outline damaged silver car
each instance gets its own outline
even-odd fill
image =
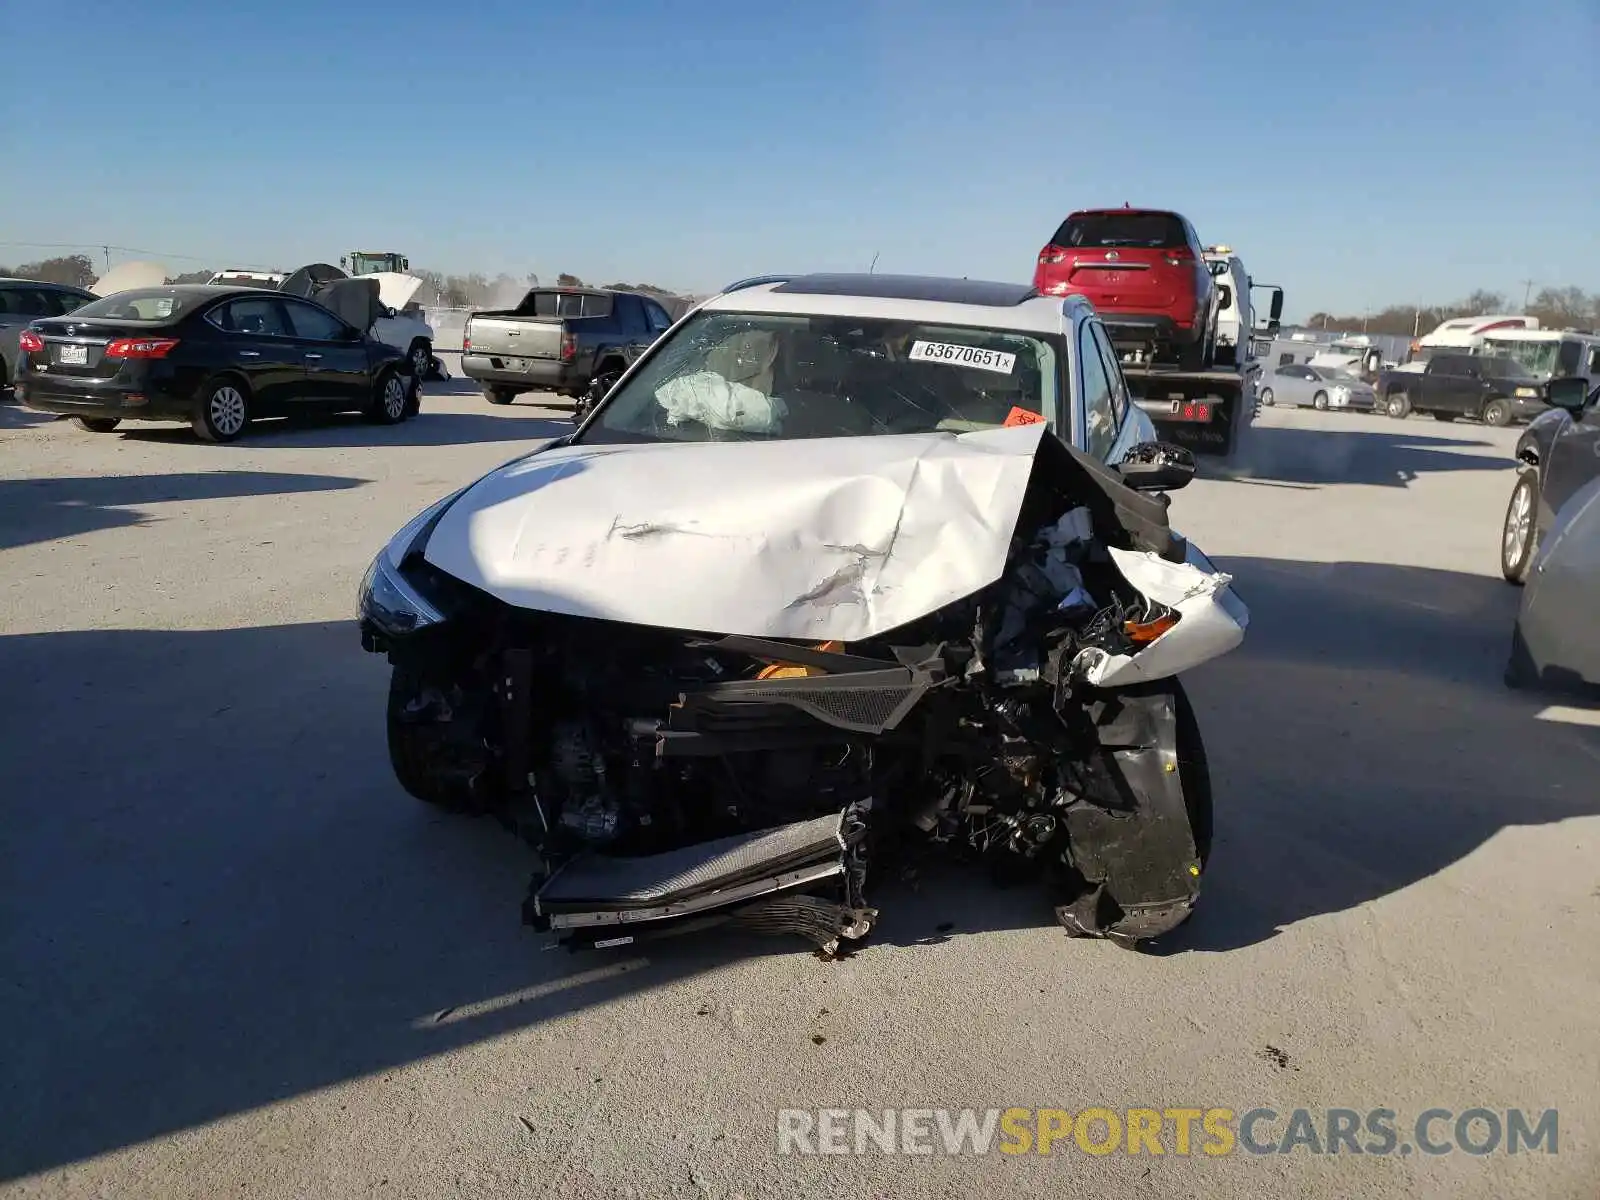
[[[448,810],[494,814],[536,847],[538,861],[523,917],[575,947],[606,947],[719,926],[798,934],[834,956],[870,933],[876,882],[911,855],[948,852],[1036,881],[1068,932],[1132,943],[1173,930],[1194,908],[1210,847],[1212,804],[1204,744],[1178,675],[1240,643],[1249,617],[1226,576],[1169,527],[1167,494],[1193,477],[1193,457],[1155,441],[1148,418],[1129,400],[1103,327],[1088,304],[1008,285],[909,277],[809,276],[744,281],[694,308],[629,369],[573,433],[506,465],[418,514],[373,561],[360,590],[362,645],[392,662],[387,731],[393,768],[407,792]]]

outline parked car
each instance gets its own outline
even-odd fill
[[[1596,600],[1600,595],[1600,477],[1598,473],[1562,505],[1537,553],[1521,599],[1504,682],[1512,688],[1536,687],[1600,696],[1600,621],[1596,621]]]
[[[10,278],[0,278],[0,390],[7,389],[15,378],[19,336],[25,328],[37,318],[64,315],[96,299],[94,294],[84,289],[65,285]]]
[[[1509,426],[1514,420],[1534,417],[1546,410],[1543,383],[1520,363],[1510,358],[1458,353],[1434,353],[1421,371],[1392,370],[1381,372],[1376,385],[1382,409],[1392,418],[1404,419],[1413,412],[1431,413],[1436,420],[1449,422],[1466,415],[1496,426]]]
[[[373,561],[359,594],[363,647],[390,657],[389,747],[398,782],[420,800],[449,809],[495,813],[541,848],[524,918],[575,946],[614,946],[718,926],[804,935],[826,955],[869,932],[877,913],[863,893],[896,845],[914,839],[1031,873],[1050,888],[1058,921],[1071,933],[1135,943],[1180,925],[1197,898],[1210,843],[1211,797],[1203,745],[1178,675],[1240,643],[1249,615],[1222,573],[1168,525],[1167,492],[1194,476],[1193,456],[1153,441],[1151,420],[1129,400],[1103,325],[1087,302],[1039,297],[1029,286],[873,275],[744,280],[696,308],[634,365],[575,431],[436,502],[404,527]]]
[[[1278,366],[1259,385],[1258,397],[1263,406],[1282,404],[1294,407],[1311,406],[1318,410],[1339,409],[1371,411],[1376,407],[1376,393],[1372,387],[1346,371],[1292,363]]]
[[[1034,287],[1046,295],[1082,294],[1095,306],[1117,346],[1151,349],[1156,355],[1175,355],[1187,371],[1209,367],[1214,354],[1219,297],[1201,241],[1189,221],[1175,212],[1126,208],[1076,211],[1065,220],[1038,255]]]
[[[1532,421],[1519,437],[1513,454],[1519,469],[1506,512],[1501,536],[1501,567],[1506,580],[1519,584],[1525,582],[1545,530],[1552,528],[1557,513],[1589,482],[1600,475],[1600,385],[1588,391],[1588,381],[1580,376],[1552,380],[1540,388],[1550,408]]]
[[[475,312],[469,316],[463,334],[462,373],[481,384],[491,404],[508,404],[520,393],[549,390],[574,399],[594,388],[602,394],[673,322],[657,300],[637,293],[604,289],[538,287],[530,290],[514,309]]]
[[[125,291],[89,303],[67,316],[35,321],[21,334],[16,391],[18,401],[34,410],[74,416],[81,427],[96,434],[113,431],[125,420],[187,421],[204,440],[226,443],[241,436],[255,417],[359,410],[378,423],[393,425],[418,411],[416,380],[405,352],[377,341],[314,302],[260,289],[204,285],[183,285]]]

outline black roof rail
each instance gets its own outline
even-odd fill
[[[751,277],[736,281],[724,287],[719,294],[724,294],[757,286],[768,284],[785,283],[797,277],[789,274],[780,274],[778,275],[764,275]]]

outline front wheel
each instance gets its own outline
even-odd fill
[[[112,418],[79,417],[74,419],[76,424],[85,431],[96,433],[110,433],[117,429],[121,423],[120,419]]]
[[[1393,419],[1404,420],[1411,414],[1411,406],[1408,395],[1402,391],[1389,394],[1385,404],[1385,410],[1388,416]]]
[[[386,425],[397,424],[405,419],[410,401],[409,389],[405,379],[399,372],[391,369],[384,372],[378,379],[366,414],[374,423]]]
[[[197,436],[206,441],[217,443],[232,442],[242,435],[251,421],[249,397],[245,385],[232,377],[218,377],[209,381],[201,388],[192,419],[192,427]]]
[[[1273,407],[1275,402],[1273,393],[1271,388],[1263,389],[1259,394],[1261,404],[1265,407]]]
[[[1503,576],[1508,582],[1519,585],[1526,582],[1538,541],[1537,518],[1538,490],[1536,474],[1530,471],[1523,474],[1518,480],[1511,495],[1503,523],[1501,550],[1501,564]]]
[[[417,380],[419,389],[422,381],[428,378],[432,371],[432,345],[425,339],[419,339],[413,341],[409,351],[410,363],[413,374]]]
[[[1329,407],[1329,398],[1327,392],[1319,391],[1313,396],[1313,407],[1318,411],[1327,411]]]
[[[1509,403],[1503,399],[1496,398],[1488,402],[1483,409],[1482,418],[1486,424],[1497,427],[1507,427],[1512,423],[1513,415]]]

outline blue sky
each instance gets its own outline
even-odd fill
[[[726,2],[722,0],[474,0],[454,6],[405,0],[272,0],[265,4],[78,0],[69,23],[87,36],[40,41],[8,64],[9,115],[0,142],[8,167],[0,240],[124,245],[198,257],[203,265],[295,265],[356,247],[403,250],[417,264],[452,271],[574,273],[704,290],[745,274],[798,269],[877,269],[1026,280],[1048,234],[1072,208],[1127,203],[1183,210],[1206,240],[1232,243],[1257,279],[1286,286],[1289,316],[1451,298],[1483,285],[1522,298],[1522,280],[1600,290],[1600,0],[1350,0],[1336,5],[1072,0]],[[0,262],[46,253],[0,245]]]

